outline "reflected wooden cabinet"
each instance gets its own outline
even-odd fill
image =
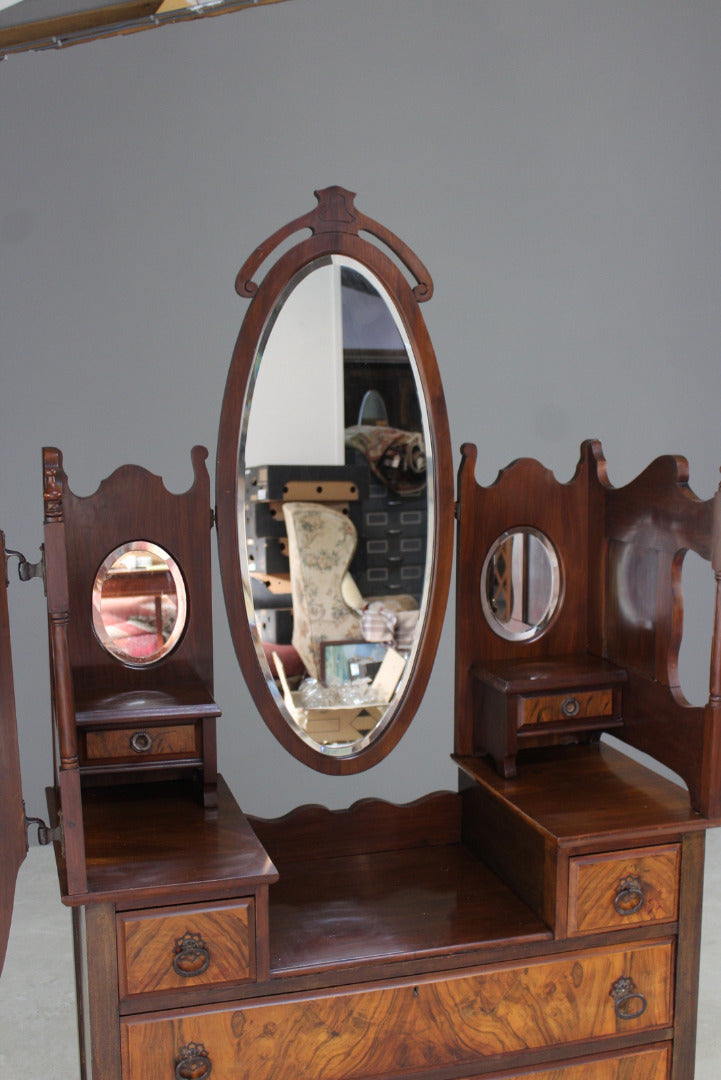
[[[418,305],[433,292],[426,269],[395,235],[356,211],[351,193],[334,187],[318,193],[319,207],[280,230],[245,263],[237,287],[251,301],[230,369],[220,431],[215,514],[228,613],[244,676],[270,731],[304,764],[339,776],[373,766],[395,747],[421,701],[441,631],[457,520],[454,737],[457,790],[431,793],[406,806],[371,798],[336,811],[309,804],[273,820],[246,816],[216,768],[210,596],[210,496],[203,448],[193,450],[194,486],[178,497],[142,468],[126,466],[84,500],[71,494],[58,450],[44,457],[45,552],[55,769],[48,798],[62,897],[73,913],[82,1080],[597,1080],[693,1080],[705,831],[721,818],[721,508],[692,494],[682,458],[660,458],[629,486],[612,488],[599,443],[585,442],[573,482],[562,485],[536,461],[514,462],[489,489],[475,483],[475,447],[464,445],[455,506],[447,421],[438,371]],[[418,396],[429,488],[419,622],[398,689],[369,738],[327,746],[312,742],[284,709],[263,649],[243,531],[250,463],[242,459],[246,401],[269,330],[294,286],[329,264],[357,270],[368,293],[387,302],[407,351],[407,378]],[[690,708],[677,691],[676,667],[681,638],[680,568],[686,549],[711,562],[716,608],[708,704]],[[0,945],[4,945],[22,839],[5,580],[0,574],[2,854]],[[312,235],[284,251],[258,286],[252,276],[275,247],[306,228]],[[679,775],[683,785],[640,762],[642,750]],[[378,239],[398,257],[393,260],[365,235]]]

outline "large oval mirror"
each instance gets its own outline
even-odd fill
[[[222,575],[236,651],[262,714],[274,733],[298,758],[325,772],[354,772],[374,764],[400,739],[421,697],[437,642],[448,585],[452,515],[447,423],[435,361],[415,295],[401,270],[381,249],[359,238],[346,220],[344,229],[303,241],[279,259],[259,287],[247,286],[254,298],[241,330],[226,388],[218,454],[218,526]]]

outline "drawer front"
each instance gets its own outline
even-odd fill
[[[606,1057],[574,1064],[557,1066],[540,1071],[511,1073],[504,1071],[501,1080],[668,1080],[670,1065],[670,1053],[667,1045],[646,1048],[610,1058]],[[483,1077],[477,1076],[467,1080],[494,1080],[495,1073],[490,1076],[486,1073]]]
[[[363,546],[359,546],[355,558],[357,563],[367,567],[404,564],[411,565],[425,564],[426,546],[426,537],[405,538],[396,536],[388,538],[367,539]]]
[[[424,537],[427,532],[427,512],[425,508],[413,509],[369,509],[365,508],[360,525],[360,535],[367,538]]]
[[[390,565],[382,567],[370,567],[355,574],[359,588],[364,596],[369,596],[377,595],[381,592],[393,593],[395,591],[415,592],[422,588],[425,575],[425,569],[423,565]]]
[[[519,726],[531,726],[555,723],[582,721],[589,718],[613,716],[613,691],[609,688],[595,690],[524,697],[520,697]]]
[[[120,997],[124,998],[147,992],[233,984],[253,978],[255,974],[255,927],[253,898],[219,903],[120,913],[117,918]]]
[[[609,948],[543,962],[501,965],[482,971],[372,989],[313,994],[161,1017],[127,1017],[121,1021],[124,1079],[153,1080],[172,1076],[181,1061],[180,1074],[202,1078],[212,1071],[213,1080],[235,1080],[242,1075],[258,1080],[298,1080],[302,1075],[317,1080],[374,1080],[378,1077],[406,1076],[414,1071],[477,1066],[484,1057],[613,1036],[666,1027],[671,1023],[672,944],[660,942],[625,949]]]
[[[680,845],[668,845],[663,847],[643,848],[626,852],[585,856],[572,859],[570,863],[568,932],[571,936],[650,923],[672,922],[677,918],[680,857]]]
[[[88,730],[85,734],[85,762],[95,764],[105,761],[141,762],[157,760],[198,758],[200,754],[200,733],[198,727],[192,723],[173,726],[134,726],[118,729],[104,729]]]

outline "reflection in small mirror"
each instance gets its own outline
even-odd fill
[[[245,505],[239,508],[250,619],[262,668],[291,727],[306,741],[327,753],[346,755],[367,744],[390,716],[394,703],[410,675],[427,584],[426,561],[429,554],[428,423],[416,365],[400,315],[380,282],[362,264],[332,255],[312,264],[290,284],[259,341],[254,382],[246,400],[239,464],[245,475]]]
[[[515,528],[504,533],[493,544],[484,562],[481,579],[481,599],[483,612],[490,626],[500,636],[511,641],[530,641],[540,636],[555,613],[559,602],[561,583],[560,563],[555,548],[545,535],[533,528]]]
[[[165,656],[175,647],[185,627],[187,608],[186,590],[178,565],[166,551],[154,544],[139,540],[126,543],[109,554],[96,574],[92,596],[93,627],[100,643],[111,655],[131,666],[145,666]]]

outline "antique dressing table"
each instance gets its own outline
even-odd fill
[[[662,457],[624,488],[611,485],[599,442],[585,442],[573,480],[562,484],[536,461],[517,460],[484,489],[475,480],[476,448],[465,444],[454,498],[450,441],[440,376],[419,305],[433,294],[428,270],[398,237],[357,210],[352,193],[331,187],[317,193],[318,206],[273,234],[246,260],[235,286],[249,304],[230,365],[219,431],[214,512],[203,448],[192,451],[193,484],[179,496],[140,466],[123,466],[87,497],[73,495],[58,449],[43,452],[45,528],[42,566],[19,562],[22,578],[43,573],[47,599],[55,772],[42,839],[54,843],[62,897],[73,911],[82,1076],[98,1080],[408,1080],[693,1080],[705,830],[721,818],[721,496],[704,502],[691,493],[684,459]],[[217,771],[210,598],[211,528],[216,527],[226,606],[239,663],[263,719],[283,746],[311,769],[344,776],[374,766],[397,745],[422,699],[438,644],[456,539],[455,747],[459,790],[434,792],[407,806],[369,798],[339,812],[303,805],[279,820],[248,818]],[[21,798],[6,596],[9,556],[4,544],[0,583],[0,772],[3,875],[0,881],[0,962],[4,951],[27,827]],[[693,708],[683,700],[676,675],[682,632],[681,568],[687,550],[707,560],[716,599],[708,704]],[[618,747],[624,743],[654,758],[683,781],[677,783]],[[314,375],[293,378],[311,355]],[[316,632],[322,616],[341,633]],[[296,309],[328,314],[298,320]]]

